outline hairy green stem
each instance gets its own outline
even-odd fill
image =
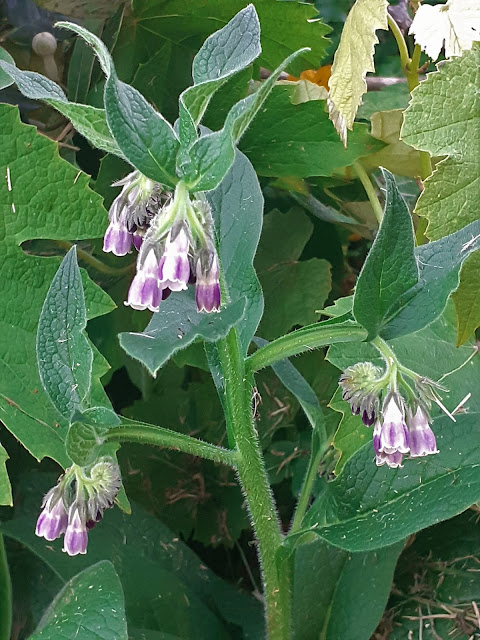
[[[246,498],[258,544],[258,552],[263,578],[268,640],[290,640],[290,595],[288,575],[280,575],[276,556],[282,543],[283,538],[263,459],[262,452],[254,424],[252,412],[252,400],[253,376],[246,373],[244,360],[240,348],[237,330],[233,327],[226,338],[217,343],[219,357],[225,382],[225,413],[235,439],[239,457],[237,466],[238,476]]]
[[[104,442],[136,442],[142,444],[148,444],[165,447],[204,458],[236,468],[238,463],[238,455],[237,451],[222,448],[184,434],[160,427],[135,421],[129,421],[116,427],[111,428],[104,437]]]
[[[254,372],[271,365],[280,360],[317,348],[336,343],[358,341],[364,341],[368,334],[364,328],[354,323],[348,324],[335,324],[329,321],[322,323],[317,323],[285,335],[271,342],[258,350],[246,360],[247,371]]]
[[[380,223],[382,219],[383,215],[383,210],[379,200],[376,194],[374,186],[367,173],[363,167],[359,162],[354,162],[353,165],[354,170],[361,182],[363,186],[371,205],[378,222]]]

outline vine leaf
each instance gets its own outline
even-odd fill
[[[415,41],[428,56],[434,61],[438,59],[441,49],[445,45],[445,57],[460,56],[466,51],[471,49],[474,42],[480,40],[480,6],[476,0],[449,0],[446,4],[428,5],[419,6],[410,27],[409,34],[413,34]]]
[[[329,82],[330,94],[327,102],[331,119],[345,146],[347,146],[347,129],[352,129],[357,110],[361,103],[362,95],[367,91],[366,80],[366,73],[375,71],[373,59],[374,49],[378,41],[375,31],[378,29],[388,30],[387,17],[388,0],[356,0],[345,22],[341,37],[340,43],[335,54]]]

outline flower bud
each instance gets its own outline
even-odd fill
[[[195,291],[197,311],[216,312],[220,310],[221,296],[219,281],[219,267],[217,254],[215,249],[210,250],[206,249],[200,255],[197,260],[196,271],[196,291]]]
[[[425,456],[438,453],[435,436],[429,424],[429,418],[428,413],[418,405],[415,414],[410,413],[407,420],[410,451],[410,458]]]

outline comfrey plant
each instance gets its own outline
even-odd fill
[[[458,231],[427,244],[416,245],[411,215],[391,173],[385,170],[381,177],[386,196],[384,208],[372,195],[373,187],[360,165],[356,170],[372,199],[380,225],[351,295],[323,312],[327,318],[267,342],[256,335],[263,312],[263,294],[253,266],[263,218],[263,197],[254,168],[236,146],[260,109],[269,110],[265,102],[283,70],[306,51],[296,51],[244,98],[228,107],[222,128],[212,131],[201,124],[214,93],[261,56],[259,20],[251,4],[217,32],[208,37],[193,60],[193,84],[180,95],[178,120],[173,127],[137,90],[119,80],[110,53],[102,41],[82,27],[64,22],[57,25],[78,34],[93,48],[105,76],[103,109],[68,102],[59,86],[36,73],[22,71],[5,61],[0,66],[27,97],[44,100],[69,117],[78,131],[95,146],[129,163],[131,172],[114,184],[122,189],[111,205],[102,249],[117,256],[136,255],[136,269],[124,303],[151,319],[144,331],[120,333],[120,347],[154,376],[174,354],[194,343],[202,345],[224,416],[224,447],[176,431],[121,416],[114,411],[101,386],[102,365],[85,332],[99,289],[80,274],[75,245],[69,250],[51,284],[39,318],[36,348],[40,377],[63,441],[54,436],[55,457],[67,470],[45,497],[35,533],[50,542],[64,535],[64,551],[70,555],[86,554],[89,531],[115,503],[126,512],[130,510],[114,455],[122,442],[165,447],[224,465],[236,473],[251,520],[261,571],[266,630],[270,640],[301,639],[307,598],[317,603],[320,586],[309,592],[312,580],[321,574],[329,600],[322,630],[314,629],[309,637],[335,638],[345,624],[358,624],[351,612],[352,597],[336,586],[357,562],[361,575],[370,570],[375,584],[384,574],[390,576],[406,537],[438,521],[438,496],[446,496],[440,517],[452,517],[478,500],[478,461],[473,463],[461,428],[475,432],[468,412],[452,422],[435,415],[436,407],[454,402],[440,382],[466,364],[471,357],[449,369],[415,357],[419,342],[438,329],[466,258],[480,247],[480,221],[474,221]],[[281,525],[256,420],[258,371],[270,367],[297,399],[311,427],[311,445],[290,527]],[[288,358],[327,346],[329,360],[343,372],[331,406],[345,414],[336,433],[327,427],[317,395]],[[373,430],[373,448],[364,442],[365,425]],[[321,472],[334,458],[336,467],[328,479]],[[338,100],[338,86],[334,82],[328,100]],[[403,65],[412,79],[413,59]],[[342,577],[334,576],[334,567],[342,567]],[[150,554],[155,552],[155,542],[148,540]],[[320,563],[310,563],[311,549]]]

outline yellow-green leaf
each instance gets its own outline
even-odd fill
[[[353,124],[357,110],[361,103],[362,96],[366,91],[366,73],[374,71],[373,55],[375,46],[378,42],[376,34],[377,29],[388,30],[387,19],[387,0],[357,0],[346,19],[339,46],[335,54],[331,77],[329,81],[330,95],[328,102],[330,116],[345,146],[347,142],[347,129],[352,129]]]
[[[463,266],[460,276],[460,283],[458,289],[452,296],[454,301],[457,315],[457,346],[463,345],[480,325],[480,285],[479,281],[480,267],[480,250],[470,256]]]

